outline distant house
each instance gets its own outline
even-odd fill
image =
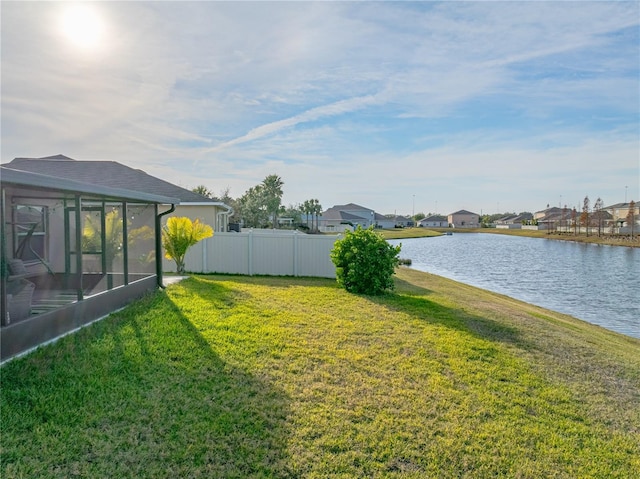
[[[387,229],[394,228],[399,228],[410,227],[414,225],[414,221],[410,218],[404,216],[398,215],[388,215],[386,216],[378,215],[377,223],[378,227]]]
[[[526,229],[551,230],[560,231],[582,231],[586,228],[581,219],[582,212],[577,210],[574,212],[572,208],[564,207],[566,208],[552,207],[534,213],[534,217],[529,224],[522,227]],[[611,232],[611,229],[616,226],[613,220],[613,215],[604,207],[601,211],[589,211],[589,227],[590,231],[600,229],[606,232]]]
[[[2,239],[0,280],[0,353],[2,359],[7,359],[95,320],[123,306],[130,301],[158,288],[162,283],[161,218],[169,209],[161,205],[178,205],[177,198],[75,181],[64,178],[8,168],[2,165],[0,169],[0,220]]]
[[[604,207],[603,210],[607,212],[611,215],[612,221],[616,227],[629,226],[631,225],[627,225],[627,217],[629,213],[630,209],[630,203],[619,203]],[[640,202],[636,202],[634,210],[635,210],[635,214],[636,224],[640,224]]]
[[[480,227],[479,216],[478,214],[464,210],[460,210],[455,212],[448,215],[448,222],[451,227],[456,228],[476,228]]]
[[[327,232],[342,232],[346,229],[353,229],[359,226],[366,228],[376,225],[376,214],[374,210],[351,203],[344,205],[336,205],[324,211],[318,219],[318,226],[320,231]]]
[[[531,213],[526,213],[522,214],[511,214],[495,220],[494,224],[497,229],[520,229],[525,224],[531,223],[533,216]]]
[[[369,208],[352,203],[342,205],[336,205],[324,211],[318,219],[318,227],[321,232],[342,232],[348,229],[350,230],[358,227],[367,228],[371,227],[378,228],[391,229],[399,227],[409,227],[414,226],[414,221],[410,218],[398,215],[382,215]]]
[[[439,215],[432,215],[423,219],[417,222],[417,226],[422,227],[429,227],[444,228],[448,227],[448,221],[447,217]]]
[[[75,160],[63,155],[56,155],[42,158],[16,158],[3,166],[17,170],[43,174],[81,182],[87,184],[91,184],[177,198],[181,201],[173,213],[167,216],[186,216],[193,220],[197,219],[213,227],[215,231],[228,232],[229,217],[233,212],[231,207],[216,199],[211,199],[148,174],[141,170],[132,168],[114,161],[90,160]]]
[[[568,215],[568,211],[570,214],[570,210],[568,208],[552,207],[547,207],[546,209],[535,212],[533,216],[533,220],[540,220],[546,218],[558,216],[558,217],[563,214]]]
[[[569,227],[571,223],[571,210],[567,208],[553,207],[549,207],[545,209],[535,212],[532,219],[522,228],[526,229],[549,230],[560,229]]]

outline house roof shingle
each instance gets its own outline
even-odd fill
[[[348,213],[347,212],[331,208],[327,210],[322,214],[322,220],[339,220],[343,221],[360,220],[365,219],[360,216]]]
[[[32,172],[79,182],[152,194],[180,199],[180,203],[221,203],[216,199],[211,199],[150,175],[141,170],[132,168],[114,161],[94,160],[75,160],[60,154],[42,158],[16,158],[3,166],[17,170]]]
[[[161,204],[177,204],[180,202],[178,198],[125,189],[85,183],[73,180],[28,171],[18,170],[6,167],[5,165],[0,165],[2,183],[52,190],[65,191],[71,193],[83,193],[105,197],[138,201],[144,201]]]
[[[439,222],[448,221],[448,218],[444,216],[438,215],[432,215],[430,216],[425,218],[419,221],[430,222]]]
[[[478,216],[477,213],[474,213],[463,209],[450,214],[451,215],[474,215]]]

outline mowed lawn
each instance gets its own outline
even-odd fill
[[[640,477],[640,341],[615,334],[560,314],[414,270],[400,268],[397,275],[397,292],[379,297],[354,296],[338,288],[333,280],[226,276],[195,276],[139,301],[104,320],[1,367],[1,478],[83,477],[88,478],[372,478],[629,478]]]

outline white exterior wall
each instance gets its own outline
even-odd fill
[[[446,221],[430,221],[422,220],[418,222],[418,225],[420,225],[423,227],[435,227],[444,228],[448,227],[448,222]]]
[[[381,219],[376,222],[378,226],[384,229],[392,229],[394,228],[396,223],[394,219],[385,218],[384,220]]]
[[[343,233],[346,231],[353,231],[355,228],[347,224],[336,224],[330,223],[325,226],[320,226],[319,231],[326,233],[335,233],[333,234]]]
[[[498,224],[494,227],[496,227],[496,229],[521,229],[525,227],[521,224]]]
[[[335,267],[330,258],[330,253],[338,236],[309,235],[296,232],[278,232],[272,229],[267,233],[256,230],[242,233],[215,233],[213,237],[201,241],[188,250],[185,260],[185,271],[200,273],[219,273],[253,275],[288,276],[305,276],[335,278]],[[176,272],[175,263],[171,260],[163,259],[163,271]]]

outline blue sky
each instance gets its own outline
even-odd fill
[[[640,2],[115,2],[1,2],[2,79],[2,163],[17,157],[39,157],[61,153],[76,159],[111,159],[188,188],[203,184],[216,193],[228,188],[235,198],[270,174],[277,174],[284,180],[284,205],[317,197],[324,207],[353,202],[383,213],[452,212],[463,208],[479,213],[534,211],[558,204],[581,207],[584,196],[610,204],[640,198]],[[77,6],[85,7],[84,30],[63,20]]]

